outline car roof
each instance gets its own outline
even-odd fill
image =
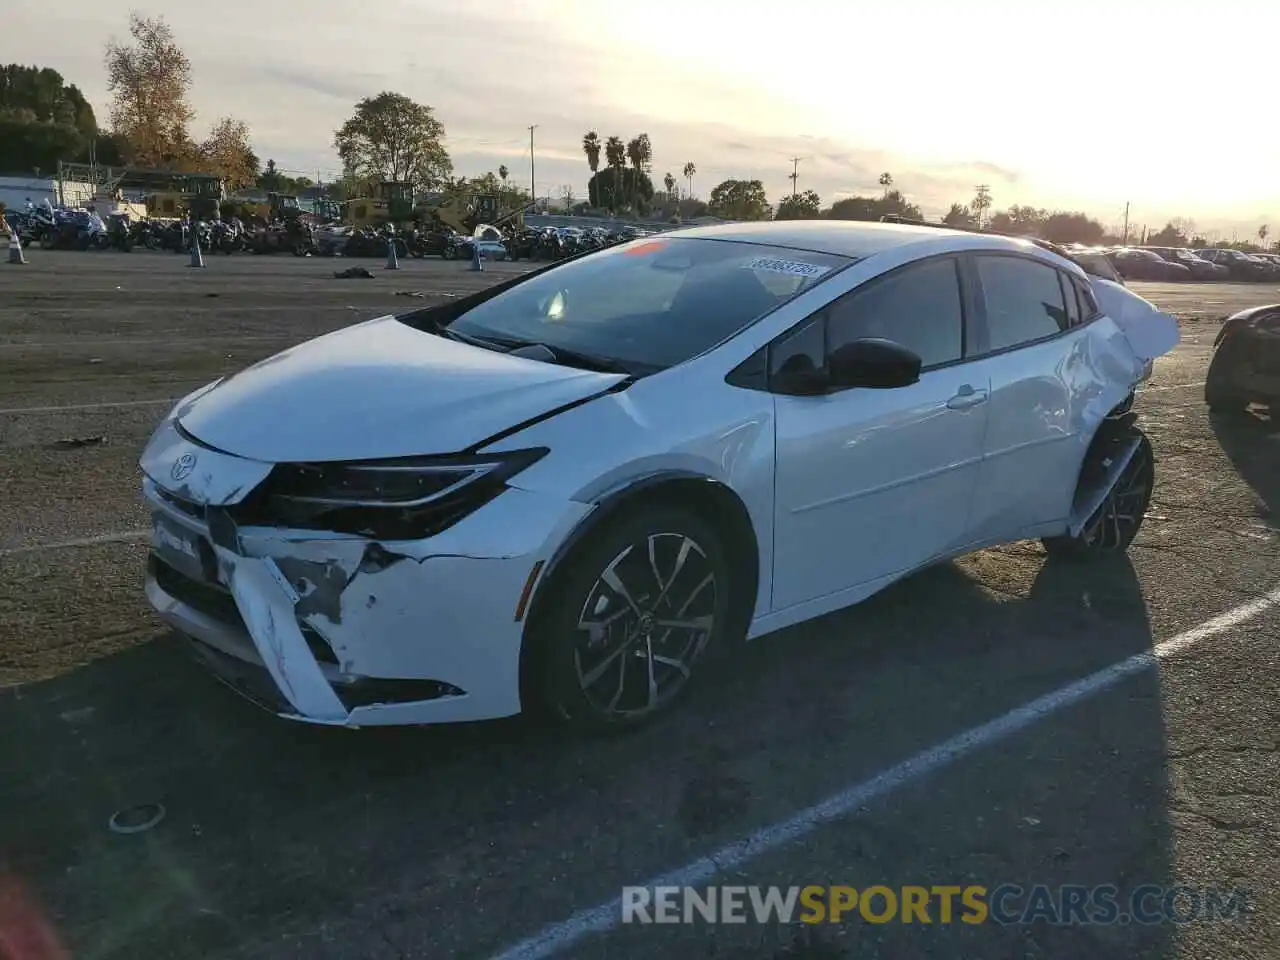
[[[764,221],[722,224],[680,229],[670,232],[668,236],[748,242],[861,259],[892,249],[914,244],[935,245],[944,238],[956,241],[956,247],[969,246],[958,242],[968,240],[974,248],[1000,247],[1025,251],[1030,242],[1013,238],[933,227],[870,221],[812,220],[808,221]]]

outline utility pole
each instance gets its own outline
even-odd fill
[[[804,158],[796,157],[791,158],[793,165],[793,172],[790,178],[792,180],[793,188],[792,198],[794,199],[797,194],[798,172],[798,162]]]
[[[1122,244],[1127,245],[1129,226],[1129,214],[1130,206],[1129,202],[1126,202],[1124,218],[1124,226],[1123,231]]]
[[[534,149],[534,131],[538,125],[535,124],[528,127],[530,138],[530,159],[531,181],[531,199],[536,202],[536,185],[535,172]]]

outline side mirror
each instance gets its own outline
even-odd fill
[[[922,359],[906,347],[886,339],[858,339],[842,345],[828,357],[828,375],[831,386],[848,388],[857,387],[888,389],[909,386],[919,381]]]

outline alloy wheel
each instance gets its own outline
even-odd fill
[[[606,566],[589,591],[578,618],[574,657],[580,690],[592,707],[601,714],[619,719],[634,719],[659,710],[686,685],[714,630],[719,584],[707,553],[692,537],[677,533],[655,533],[622,549]]]
[[[1140,527],[1153,491],[1154,477],[1154,463],[1149,445],[1143,442],[1138,448],[1106,499],[1081,533],[1081,539],[1088,548],[1100,552],[1124,552]]]

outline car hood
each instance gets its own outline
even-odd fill
[[[419,331],[389,316],[352,326],[279,353],[225,380],[174,412],[181,429],[200,442],[235,456],[269,462],[319,462],[370,459],[458,452],[483,441],[493,435],[568,404],[600,394],[625,379],[622,375],[581,370],[495,352]]]

